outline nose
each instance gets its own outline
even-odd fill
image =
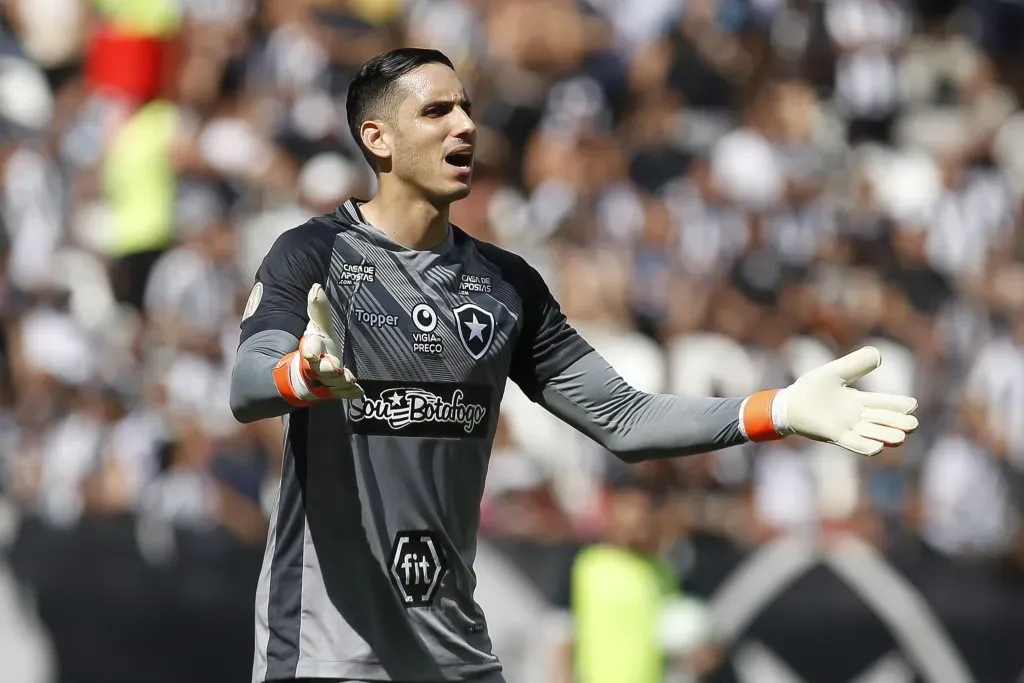
[[[477,128],[469,114],[461,107],[457,107],[454,113],[453,120],[453,136],[465,140],[472,140],[475,136]]]

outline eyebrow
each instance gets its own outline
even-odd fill
[[[421,111],[426,111],[433,107],[440,105],[452,105],[457,104],[469,112],[472,107],[472,103],[470,99],[467,95],[463,95],[444,97],[439,97],[428,101],[421,106]]]

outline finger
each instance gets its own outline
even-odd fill
[[[869,408],[885,410],[906,414],[911,414],[918,408],[918,402],[915,398],[903,395],[869,392],[860,392],[860,398],[864,405]]]
[[[325,378],[321,383],[332,390],[341,391],[347,390],[353,387],[357,387],[360,385],[345,381],[340,378]]]
[[[338,359],[330,354],[324,354],[319,360],[319,368],[318,379],[323,385],[333,389],[339,390],[352,386],[356,387],[361,396],[362,389],[358,384],[355,375],[347,368],[343,367]]]
[[[331,389],[331,393],[334,398],[351,400],[361,398],[365,395],[361,386],[357,384],[351,384],[343,387],[333,388]]]
[[[340,377],[326,377],[322,379],[321,384],[329,389],[335,397],[346,398],[361,397],[363,394],[363,388],[356,382],[351,382],[339,376]]]
[[[310,364],[313,369],[319,368],[319,360],[325,351],[324,338],[318,334],[305,334],[300,341],[300,353]]]
[[[839,446],[856,454],[869,457],[878,454],[884,447],[884,443],[870,439],[853,431],[848,431],[834,443]]]
[[[353,383],[349,381],[342,375],[336,375],[328,371],[317,376],[320,383],[333,389],[337,389],[346,387],[352,385]]]
[[[310,321],[324,334],[329,335],[332,333],[332,326],[330,314],[330,305],[325,291],[319,283],[314,283],[309,291],[307,299],[307,313]]]
[[[915,431],[919,425],[918,419],[914,416],[890,410],[868,408],[862,411],[862,419],[865,421],[902,430],[908,433]]]
[[[881,362],[881,355],[876,347],[866,346],[822,366],[819,370],[840,377],[844,383],[854,383],[878,367]]]
[[[907,434],[901,430],[890,427],[869,422],[862,422],[855,426],[855,430],[858,434],[871,440],[880,442],[888,446],[895,446],[904,443]]]
[[[346,382],[345,370],[341,361],[337,357],[326,351],[319,356],[318,367],[320,374],[330,378],[337,377]]]

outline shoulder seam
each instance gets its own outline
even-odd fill
[[[329,278],[331,263],[333,258],[334,240],[349,227],[342,221],[333,219],[332,214],[324,214],[312,217],[303,224],[293,229],[297,231],[307,231],[311,235],[321,235],[325,238],[329,236],[329,240],[325,239],[328,248],[320,259],[321,272],[318,281],[325,284]]]
[[[492,269],[504,277],[506,271],[488,255],[485,250],[480,248],[481,244],[479,241],[469,237],[469,242],[474,252]]]
[[[333,214],[324,214],[311,218],[308,222],[309,224],[320,225],[336,234],[346,231],[349,227],[349,224],[339,219]]]
[[[470,243],[477,254],[489,264],[500,272],[505,272],[500,264],[495,261],[487,252],[493,250],[508,257],[512,261],[516,262],[514,265],[529,266],[529,263],[520,255],[494,244],[481,240],[470,235],[456,226],[452,226],[462,234],[463,238]]]

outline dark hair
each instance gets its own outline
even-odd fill
[[[394,99],[398,91],[397,80],[423,65],[440,63],[454,70],[454,66],[450,59],[438,50],[421,48],[399,48],[377,55],[363,64],[349,86],[346,105],[348,127],[360,150],[370,165],[376,170],[376,160],[363,144],[359,133],[362,122],[374,118],[387,118],[395,104]]]

